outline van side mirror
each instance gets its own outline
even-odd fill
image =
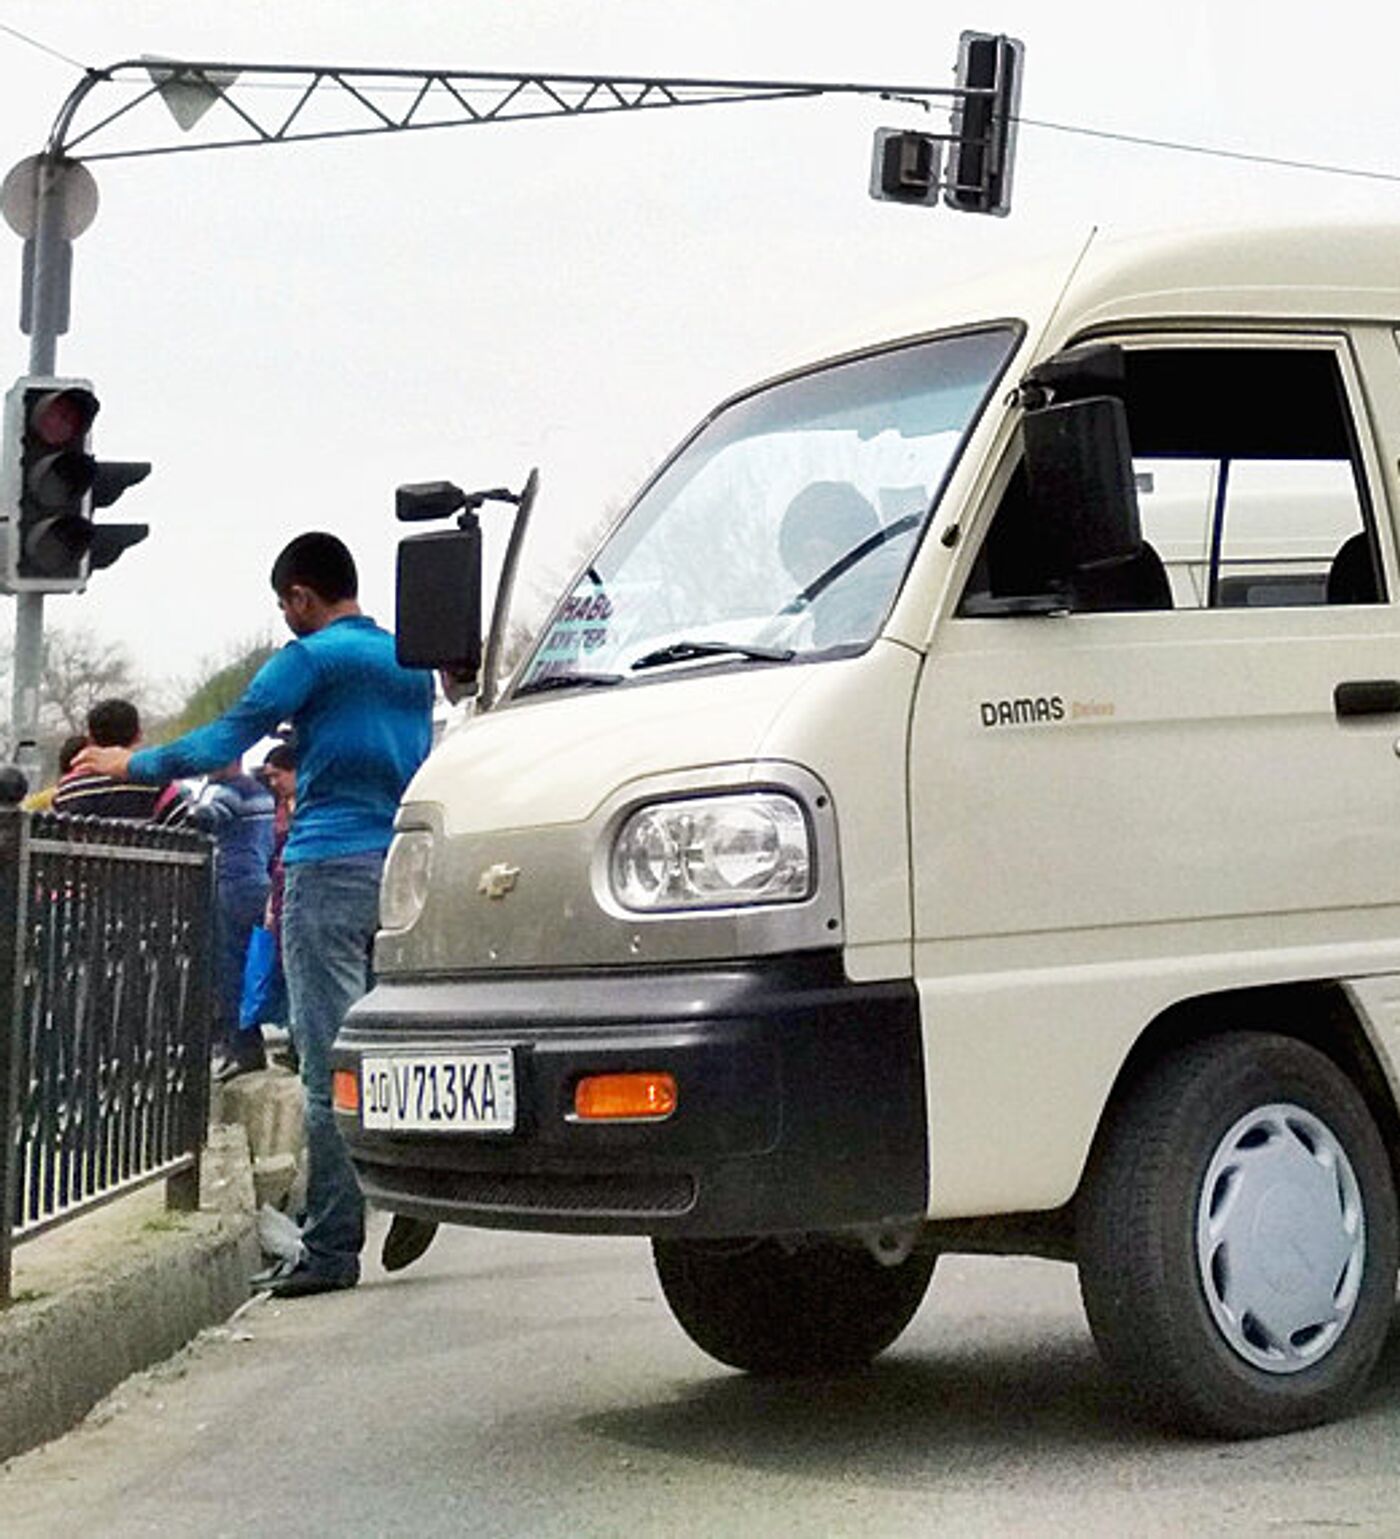
[[[1042,360],[1027,372],[1022,386],[1037,393],[1038,405],[1052,398],[1058,403],[1106,395],[1122,398],[1127,384],[1126,354],[1118,343],[1081,343]]]
[[[396,594],[396,656],[402,666],[420,668],[440,668],[474,681],[480,669],[482,653],[482,544],[480,526],[472,515],[456,528],[432,531],[404,538],[398,546]]]
[[[1064,575],[1131,560],[1142,551],[1142,539],[1125,409],[1121,399],[1101,395],[1028,410],[1023,422],[1028,494],[1034,515],[1050,536],[1050,543],[1064,564]]]
[[[456,528],[407,537],[399,545],[397,580],[396,654],[401,666],[439,668],[449,676],[442,681],[452,701],[475,694],[479,709],[488,709],[493,699],[494,676],[521,542],[539,483],[538,471],[532,469],[520,494],[502,486],[468,493],[448,480],[401,485],[396,492],[395,515],[402,523],[456,517]],[[516,508],[497,592],[490,646],[483,648],[482,538],[478,512],[486,502],[503,502]],[[483,650],[488,653],[489,678],[482,680]]]

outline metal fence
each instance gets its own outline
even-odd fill
[[[0,1210],[0,1307],[10,1301],[12,1247],[76,1215],[150,1182],[165,1178],[169,1207],[197,1207],[199,1159],[208,1115],[213,902],[212,844],[201,834],[136,824],[0,809]]]

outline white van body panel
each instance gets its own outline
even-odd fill
[[[763,746],[764,758],[788,760],[811,768],[832,791],[840,840],[847,975],[855,982],[910,977],[910,880],[906,762],[909,710],[922,660],[921,654],[887,641],[878,641],[864,656],[810,670],[824,681],[793,695],[773,725]]]
[[[1367,1033],[1381,1053],[1394,1094],[1393,1055],[1399,1047],[1400,949],[1392,935],[1355,940],[1356,925],[1339,923],[1331,943],[1284,948],[1262,923],[1220,927],[1218,954],[1149,958],[1145,948],[1130,960],[1026,966],[1010,975],[997,957],[992,971],[979,971],[983,947],[920,949],[921,964],[939,977],[923,976],[918,987],[926,1027],[931,1163],[930,1217],[941,1219],[1054,1209],[1072,1197],[1111,1088],[1143,1024],[1178,1001],[1256,984],[1301,982],[1375,968],[1380,976],[1349,979],[1348,992],[1367,1007],[1383,999],[1387,1025]],[[1184,927],[1166,927],[1154,939],[1162,951],[1200,940]],[[1106,931],[1080,937],[1085,953],[1114,949]],[[1252,952],[1245,944],[1252,937],[1262,944]]]
[[[1389,612],[1370,608],[1076,616],[991,624],[951,621],[941,634],[920,688],[911,747],[917,974],[924,1017],[930,1118],[932,1210],[940,1217],[1059,1205],[1074,1192],[1110,1085],[1138,1036],[1160,1011],[1181,1000],[1271,982],[1400,970],[1400,777],[1393,722],[1380,717],[1341,727],[1329,708],[1336,681],[1393,674],[1398,638]],[[1064,701],[1063,721],[985,727],[980,709],[1007,693]],[[1006,1138],[985,1139],[988,1106],[1008,1130]],[[1311,789],[1321,780],[1339,790],[1322,806]]]
[[[437,835],[432,899],[413,937],[380,936],[381,967],[487,965],[583,965],[594,957],[572,955],[568,915],[538,943],[487,959],[474,956],[469,931],[481,871],[527,840],[539,868],[522,879],[550,881],[549,861],[589,865],[608,823],[600,815],[634,788],[646,796],[737,786],[775,762],[799,766],[828,790],[840,839],[839,896],[828,943],[846,945],[850,974],[864,980],[911,975],[905,756],[909,707],[920,658],[907,649],[880,641],[861,656],[817,666],[751,668],[746,671],[678,669],[663,681],[522,702],[478,717],[448,736],[420,770],[405,795],[398,825],[432,827]],[[705,916],[672,916],[667,920],[666,959],[685,958],[687,929],[699,936]],[[693,956],[713,956],[713,945],[697,941]],[[637,957],[654,956],[650,944]]]
[[[423,765],[405,792],[403,822],[420,803],[437,805],[446,837],[583,822],[620,786],[671,769],[686,771],[709,765],[756,759],[774,718],[818,669],[761,669],[721,673],[676,669],[660,684],[572,692],[559,697],[544,696],[480,715],[447,738]]]

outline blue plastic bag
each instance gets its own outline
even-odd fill
[[[245,963],[240,1005],[239,1029],[249,1029],[266,1024],[286,1025],[288,1015],[286,985],[276,935],[264,926],[255,926],[251,932]]]

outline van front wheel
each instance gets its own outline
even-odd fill
[[[1374,1122],[1354,1085],[1326,1055],[1292,1038],[1241,1031],[1205,1040],[1164,1060],[1112,1114],[1092,1161],[1077,1217],[1081,1290],[1092,1331],[1103,1356],[1159,1420],[1206,1434],[1249,1437],[1312,1425],[1338,1415],[1359,1395],[1385,1341],[1399,1262],[1395,1195],[1387,1158]]]
[[[914,1251],[896,1266],[881,1265],[866,1249],[820,1237],[793,1243],[759,1238],[728,1241],[653,1240],[653,1256],[662,1291],[677,1321],[700,1348],[724,1364],[757,1374],[834,1373],[864,1365],[893,1342],[911,1320],[929,1285],[937,1254]]]

